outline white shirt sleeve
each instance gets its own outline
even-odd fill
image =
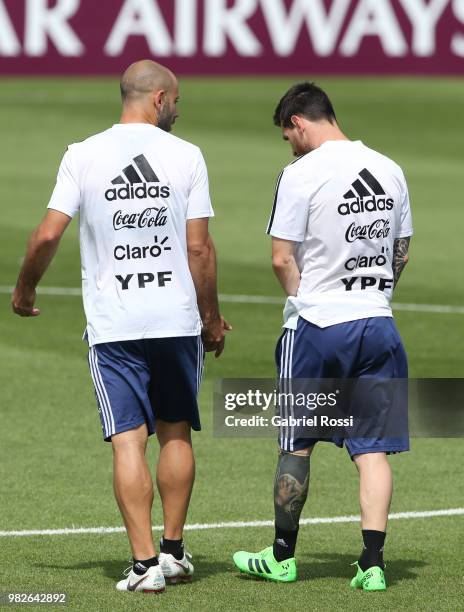
[[[188,197],[187,214],[187,220],[192,219],[214,217],[214,212],[212,207],[209,189],[209,182],[206,164],[201,152],[198,148],[198,155],[196,165],[193,176],[190,192]]]
[[[394,239],[409,237],[413,235],[412,217],[411,212],[410,202],[408,188],[405,179],[403,185],[404,192],[402,204],[401,209],[400,218],[396,235]]]
[[[72,218],[79,211],[81,198],[80,189],[78,185],[77,180],[73,166],[73,161],[69,147],[64,155],[58,172],[56,184],[54,190],[47,208],[56,210],[65,214]]]
[[[303,242],[306,232],[308,222],[309,208],[309,198],[304,183],[298,175],[297,176],[287,168],[281,174],[277,182],[275,197],[272,211],[267,230],[267,234],[277,238],[298,242]]]

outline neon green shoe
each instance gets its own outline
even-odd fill
[[[363,589],[365,591],[386,591],[386,584],[384,572],[379,566],[374,566],[364,571],[360,568],[358,562],[351,564],[357,567],[357,575],[351,580],[351,588]]]
[[[277,582],[293,582],[297,580],[297,571],[295,558],[288,559],[282,562],[278,562],[273,555],[273,547],[271,546],[255,554],[243,551],[240,551],[234,554],[233,559],[234,563],[240,571],[249,575]]]

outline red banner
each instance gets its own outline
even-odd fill
[[[130,62],[150,56],[181,74],[462,74],[464,70],[464,0],[0,0],[0,74],[56,75],[77,74],[87,75],[120,73]]]

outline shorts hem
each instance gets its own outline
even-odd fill
[[[200,431],[202,430],[201,423],[198,421],[195,422],[188,418],[178,418],[168,419],[164,418],[161,416],[157,415],[156,419],[164,422],[170,424],[174,424],[183,422],[187,422],[194,431]],[[155,430],[156,428],[156,423],[155,425]]]
[[[394,454],[398,453],[407,452],[410,450],[410,447],[394,447],[396,448],[388,447],[373,447],[369,448],[352,450],[345,446],[351,458],[357,455],[379,453]]]
[[[306,442],[304,441],[293,443],[293,451],[286,451],[281,444],[279,439],[278,443],[280,448],[286,452],[295,452],[314,447],[318,442],[328,442],[333,444],[339,448],[345,447],[351,458],[356,455],[363,454],[382,453],[393,454],[410,451],[410,446],[400,446],[394,447],[390,446],[386,447],[371,447],[364,449],[349,449],[346,445],[346,441],[350,439],[340,440],[333,440],[329,438],[321,439],[314,439],[308,438]]]
[[[136,429],[142,425],[147,425],[148,432],[148,436],[155,434],[155,429],[149,425],[146,421],[142,419],[138,422],[125,425],[121,425],[120,427],[117,427],[115,431],[110,435],[104,438],[104,442],[111,442],[112,435],[116,435],[130,431]]]

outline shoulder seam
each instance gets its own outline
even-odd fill
[[[280,184],[286,168],[284,168],[281,172],[277,180],[277,184],[276,185],[274,201],[272,210],[266,233],[267,233],[269,236],[271,231],[274,220],[276,209]]]

